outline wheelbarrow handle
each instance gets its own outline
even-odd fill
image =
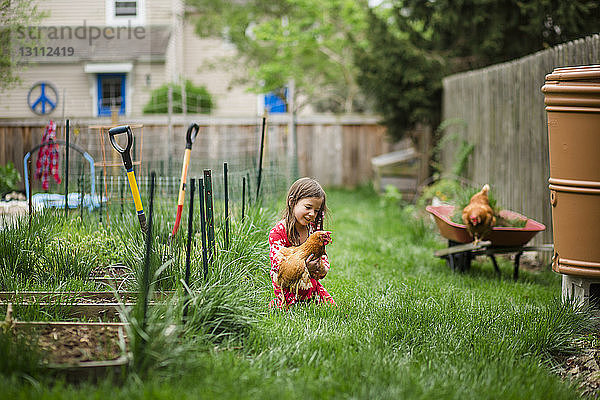
[[[111,128],[109,131],[109,138],[112,145],[114,149],[122,155],[123,160],[125,168],[128,171],[132,169],[133,167],[130,154],[130,150],[133,143],[133,134],[131,129],[129,125],[124,125]],[[123,133],[127,133],[127,144],[125,148],[122,148],[115,140],[114,136],[118,135]]]
[[[189,125],[186,135],[186,149],[191,149],[192,145],[195,141],[199,131],[199,127],[197,123],[193,123]]]

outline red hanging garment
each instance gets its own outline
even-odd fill
[[[57,184],[61,184],[61,179],[58,173],[59,167],[59,155],[58,144],[52,143],[56,137],[56,125],[51,119],[45,129],[42,140],[42,144],[49,143],[40,148],[37,159],[35,177],[42,180],[42,186],[43,190],[48,190],[49,183],[48,182],[48,175],[52,175]]]

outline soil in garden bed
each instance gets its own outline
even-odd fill
[[[36,341],[43,355],[43,363],[48,364],[74,364],[87,361],[106,361],[119,359],[124,353],[120,343],[125,343],[126,347],[128,342],[122,325],[100,325],[68,324],[64,325],[49,324],[38,326],[25,326],[17,328],[18,334],[27,335],[31,340]]]

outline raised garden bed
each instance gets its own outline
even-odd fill
[[[56,314],[59,318],[93,320],[113,320],[117,318],[120,309],[133,307],[136,303],[129,303],[107,302],[100,300],[97,302],[62,302],[58,303],[52,302],[32,302],[12,303],[14,312],[17,317],[21,314],[28,314],[36,311],[51,316]],[[5,301],[0,302],[0,308],[3,312],[9,302]]]
[[[85,300],[85,302],[117,302],[117,299],[127,302],[134,302],[138,297],[138,292],[128,291],[110,292],[112,291],[93,291],[71,292],[67,291],[63,292],[33,291],[10,291],[8,292],[0,292],[0,302],[12,301],[13,303],[18,302],[36,303],[41,302],[63,302],[74,303],[78,300]],[[175,291],[154,292],[154,299],[165,299],[175,293]]]
[[[138,297],[138,292],[19,292],[0,292],[0,310],[5,310],[8,303],[12,303],[16,315],[30,315],[35,311],[40,312],[47,316],[55,315],[59,318],[70,319],[97,320],[107,321],[116,319],[120,309],[133,307]],[[163,301],[173,294],[173,290],[168,292],[154,292],[154,299]],[[151,301],[150,305],[156,304]]]
[[[56,375],[65,377],[68,381],[80,381],[84,379],[96,379],[107,376],[117,377],[122,376],[129,361],[127,354],[128,342],[124,323],[84,323],[62,322],[14,322],[14,330],[17,335],[24,335],[36,342],[42,354],[42,364],[44,368]]]

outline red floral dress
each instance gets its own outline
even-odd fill
[[[288,238],[285,226],[285,221],[281,219],[271,230],[269,235],[270,255],[271,267],[270,274],[275,295],[275,299],[270,302],[269,307],[275,307],[282,308],[284,302],[289,306],[293,304],[312,300],[318,303],[323,303],[336,304],[332,297],[317,279],[310,278],[312,286],[307,289],[299,288],[297,298],[295,293],[291,292],[286,288],[281,288],[274,282],[274,276],[279,272],[279,264],[275,257],[282,247],[291,247],[292,245]],[[323,278],[329,270],[329,262],[327,256],[323,254],[321,262],[324,273]]]

